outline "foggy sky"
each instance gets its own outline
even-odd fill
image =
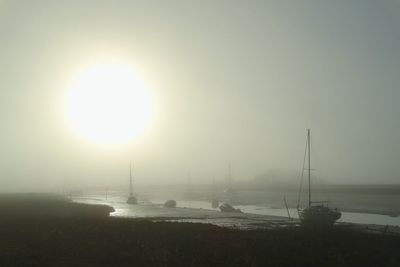
[[[300,171],[307,128],[311,128],[314,166],[319,177],[333,183],[398,183],[400,179],[400,105],[400,2],[367,0],[308,1],[74,1],[2,1],[0,6],[0,191],[27,189],[56,188],[65,183],[104,185],[125,183],[129,170],[129,162],[134,162],[134,174],[138,184],[186,182],[187,172],[191,172],[192,182],[209,182],[214,178],[222,180],[231,161],[234,180],[250,180],[260,173],[276,170],[284,172]],[[130,60],[148,84],[154,99],[154,116],[144,135],[125,146],[97,146],[78,137],[65,118],[65,97],[70,76],[85,63],[99,57],[115,55]]]

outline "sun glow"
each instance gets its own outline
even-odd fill
[[[124,143],[128,142],[142,133],[146,125],[150,119],[152,110],[150,93],[144,82],[140,79],[129,65],[113,64],[105,64],[101,65],[97,65],[84,71],[76,77],[71,86],[68,101],[68,115],[72,123],[80,134],[91,141],[99,143]]]

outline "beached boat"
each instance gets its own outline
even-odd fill
[[[212,208],[218,208],[219,206],[219,201],[216,195],[216,190],[215,179],[213,179],[213,184],[212,193],[211,204]]]
[[[228,174],[226,178],[226,189],[222,192],[224,193],[224,197],[230,200],[230,199],[236,195],[237,195],[237,191],[233,188],[232,173],[231,169],[231,165],[229,162],[228,169]]]
[[[126,202],[127,204],[131,204],[133,205],[138,204],[138,202],[136,198],[137,197],[134,197],[133,193],[133,189],[132,182],[133,184],[132,177],[131,164],[130,166],[130,189],[129,187],[130,191],[129,196]]]
[[[229,204],[225,203],[223,203],[219,208],[221,212],[230,212],[237,213],[241,213],[243,212],[239,209],[237,209],[233,207]]]
[[[312,201],[311,186],[311,167],[310,144],[310,129],[307,129],[307,135],[306,148],[305,155],[303,163],[302,177],[303,177],[304,171],[308,171],[308,207],[301,209],[299,208],[300,198],[297,206],[298,213],[301,225],[309,227],[323,227],[332,226],[341,216],[341,212],[336,209],[332,209],[325,205],[328,201]],[[306,155],[308,160],[308,165],[306,169],[305,166]]]
[[[164,207],[173,208],[175,208],[177,203],[176,202],[175,200],[168,200],[164,203]]]

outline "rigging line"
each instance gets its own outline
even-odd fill
[[[305,150],[304,151],[303,161],[301,173],[301,180],[299,188],[298,198],[297,205],[297,209],[299,209],[300,202],[302,189],[303,187],[304,175],[304,171],[306,158],[307,152],[308,138],[306,138]]]

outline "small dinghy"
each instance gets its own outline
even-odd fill
[[[175,208],[177,203],[176,202],[175,200],[168,200],[164,203],[164,207],[173,208]]]
[[[236,209],[231,206],[230,204],[224,203],[219,207],[222,213],[223,212],[228,212],[241,213],[243,212],[239,209]]]

